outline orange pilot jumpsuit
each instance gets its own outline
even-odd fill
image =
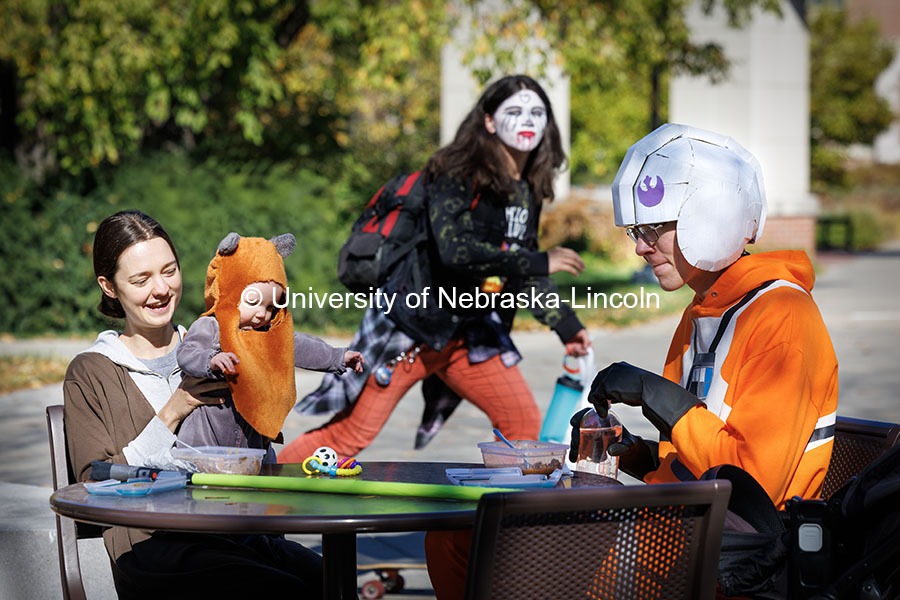
[[[707,353],[725,312],[742,301],[745,295],[765,282],[775,280],[734,311],[715,349],[715,360],[700,381],[705,402],[692,408],[674,425],[671,441],[661,441],[659,449],[660,467],[645,477],[646,484],[695,479],[711,467],[723,464],[739,465],[759,482],[779,509],[790,497],[818,498],[831,456],[838,395],[838,365],[828,332],[811,294],[815,276],[809,258],[801,251],[780,251],[743,256],[722,273],[701,303],[696,298],[686,309],[670,345],[663,376],[686,387],[696,353]],[[438,599],[463,598],[471,531],[429,533],[426,540],[429,573]]]
[[[775,280],[734,313],[716,349],[715,365],[706,378],[705,404],[693,407],[674,425],[671,442],[660,442],[660,468],[644,477],[647,483],[671,482],[699,477],[706,469],[723,464],[737,465],[755,477],[779,509],[790,497],[818,498],[831,456],[838,395],[838,363],[826,328],[811,294],[815,274],[806,254],[795,250],[745,256],[724,271],[700,304],[696,300],[687,308],[672,340],[663,376],[686,387],[694,355],[707,350],[717,330],[723,314],[748,292],[766,281]]]

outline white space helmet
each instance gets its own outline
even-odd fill
[[[760,164],[746,149],[729,137],[685,125],[664,124],[630,147],[615,177],[612,188],[616,225],[621,227],[676,221],[678,246],[687,261],[696,268],[707,271],[719,271],[738,259],[747,243],[753,243],[762,235],[766,214],[766,200]]]

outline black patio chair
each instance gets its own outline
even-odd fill
[[[715,596],[717,565],[731,482],[722,480],[639,486],[623,486],[485,494],[479,503],[471,549],[466,594],[470,600],[499,599],[620,599],[645,598],[709,599]]]
[[[897,443],[900,438],[900,424],[844,417],[837,417],[832,455],[826,476],[823,483],[822,498],[827,499],[850,479],[855,476],[867,465]]]

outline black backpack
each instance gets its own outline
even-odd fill
[[[762,488],[751,476],[737,467],[726,465],[710,469],[700,479],[728,479],[733,483],[728,512],[739,517],[756,529],[755,533],[730,532],[727,519],[720,552],[718,577],[719,589],[725,596],[748,596],[755,599],[824,600],[860,599],[881,600],[900,598],[900,500],[900,445],[896,445],[877,458],[827,500],[805,500],[794,498],[787,501],[785,513],[777,511]]]
[[[845,598],[880,600],[900,598],[900,472],[900,445],[895,445],[865,467],[857,476],[834,493],[827,501],[796,501],[788,507],[792,521],[792,529],[797,530],[795,523],[819,525],[826,531],[820,552],[803,552],[801,548],[793,548],[791,558],[792,565],[790,598],[815,598],[821,600],[839,600]]]
[[[388,280],[396,266],[420,244],[427,240],[425,221],[426,188],[421,170],[410,174],[401,174],[391,179],[369,200],[362,214],[353,225],[350,235],[339,252],[338,267],[338,279],[353,292],[369,292],[384,285]]]

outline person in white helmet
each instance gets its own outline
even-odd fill
[[[630,147],[612,185],[615,220],[636,243],[635,252],[649,263],[662,288],[668,292],[687,285],[697,294],[686,310],[671,342],[662,377],[626,363],[615,363],[597,373],[589,397],[601,416],[612,402],[642,407],[642,413],[659,430],[659,443],[627,434],[609,452],[619,455],[622,470],[649,483],[696,479],[713,466],[732,464],[753,475],[779,509],[792,496],[818,499],[831,455],[838,394],[838,365],[828,333],[811,294],[815,276],[807,255],[801,251],[746,253],[745,246],[760,239],[766,218],[766,197],[759,163],[749,152],[729,137],[683,125],[665,124]]]
[[[620,469],[648,483],[691,480],[720,465],[735,465],[752,476],[779,509],[792,496],[818,498],[831,455],[838,394],[837,362],[827,330],[810,293],[814,280],[813,266],[803,251],[782,251],[748,254],[744,246],[760,239],[766,216],[765,190],[758,161],[729,137],[683,125],[665,124],[630,147],[612,185],[616,223],[636,242],[635,252],[649,263],[663,290],[672,291],[687,285],[697,292],[674,334],[662,376],[618,361],[596,374],[589,398],[602,417],[613,402],[642,407],[642,414],[659,430],[659,441],[644,440],[623,430],[623,440],[608,450],[620,457]],[[429,563],[440,564],[444,575],[433,585],[438,600],[463,597],[470,541],[468,533],[452,531],[430,536],[426,548]],[[573,416],[573,440],[570,458],[575,461],[582,411]],[[732,475],[749,493],[759,491]],[[638,556],[641,568],[655,570]]]

